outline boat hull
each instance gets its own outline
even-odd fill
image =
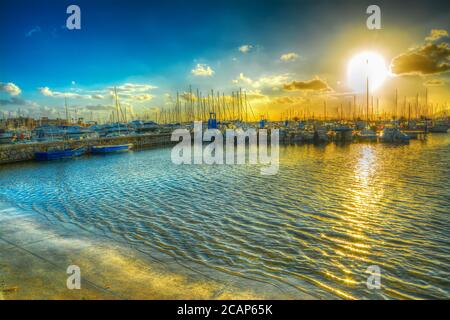
[[[96,146],[92,147],[91,152],[93,154],[105,154],[110,153],[125,152],[130,150],[130,145],[108,145],[104,146]]]
[[[83,155],[85,153],[85,149],[67,149],[65,150],[52,151],[44,152],[36,152],[35,155],[35,159],[38,161],[46,161],[63,159],[75,157]]]

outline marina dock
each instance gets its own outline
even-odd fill
[[[69,147],[75,149],[82,147],[89,149],[93,146],[125,144],[132,144],[134,149],[147,148],[172,144],[174,143],[170,141],[171,133],[156,133],[158,134],[138,135],[131,135],[114,137],[78,140],[46,142],[40,142],[17,144],[8,144],[0,145],[0,164],[10,163],[24,161],[33,160],[36,152],[42,152],[50,150],[63,150]]]

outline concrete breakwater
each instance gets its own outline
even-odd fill
[[[35,152],[38,152],[54,150],[62,150],[68,148],[74,148],[85,147],[89,150],[92,146],[101,145],[132,144],[134,149],[146,148],[149,147],[167,145],[177,143],[171,141],[171,133],[164,133],[162,134],[140,135],[134,135],[115,137],[91,139],[62,141],[28,143],[20,144],[14,144],[0,145],[0,164],[4,164],[29,160],[33,160]]]

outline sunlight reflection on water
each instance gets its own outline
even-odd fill
[[[127,243],[144,252],[161,251],[169,254],[186,264],[195,262],[212,269],[265,282],[283,282],[308,291],[319,297],[370,298],[449,298],[450,223],[449,219],[450,195],[448,184],[450,173],[450,135],[433,135],[426,141],[412,141],[410,145],[361,144],[316,146],[309,145],[281,147],[280,152],[280,168],[277,176],[260,176],[258,166],[175,166],[170,161],[170,149],[156,149],[104,157],[85,157],[71,161],[47,163],[27,163],[4,166],[0,169],[0,198],[30,209],[53,220],[68,222]],[[366,268],[371,265],[379,265],[382,270],[382,290],[369,290],[366,286]]]

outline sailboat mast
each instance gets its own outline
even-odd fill
[[[69,117],[68,112],[67,101],[66,96],[64,96],[65,100],[64,98],[65,102],[65,105],[66,119],[67,124],[69,124]]]
[[[119,108],[117,92],[116,87],[114,87],[115,99],[117,115],[118,128],[118,132],[120,136],[120,123],[119,118],[120,120],[119,112]]]
[[[368,66],[368,59],[366,60],[367,64],[367,70],[366,87],[366,125],[369,126],[369,83]]]
[[[394,114],[394,121],[397,117],[397,113],[398,101],[398,89],[396,89],[395,96]]]

